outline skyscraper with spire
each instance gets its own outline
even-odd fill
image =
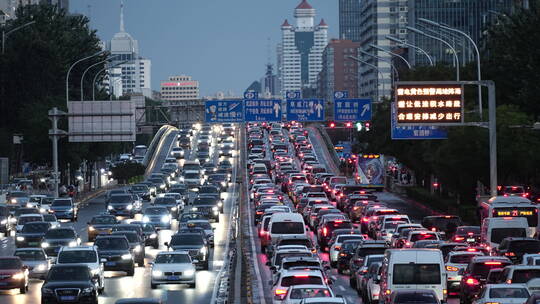
[[[151,87],[151,60],[141,57],[139,53],[139,46],[138,41],[133,38],[130,34],[125,31],[124,14],[124,4],[121,0],[120,11],[120,31],[116,33],[107,45],[107,50],[111,53],[112,63],[114,65],[124,62],[116,67],[109,70],[109,88],[115,96],[122,96],[134,93],[141,93],[150,98],[152,94]]]
[[[287,91],[296,91],[306,89],[314,89],[317,85],[317,77],[322,68],[322,54],[328,42],[328,26],[323,19],[315,26],[315,20],[316,10],[305,0],[303,0],[295,9],[294,16],[296,19],[296,23],[293,27],[286,19],[281,26],[282,34],[282,40],[280,44],[278,57],[278,74],[280,79],[282,95]]]

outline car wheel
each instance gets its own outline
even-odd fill
[[[156,242],[157,243],[153,244],[152,248],[153,246],[153,249],[158,249],[159,248],[159,244]]]
[[[26,292],[28,289],[28,287],[26,286],[24,286],[20,288],[20,294],[26,294]]]
[[[156,289],[157,288],[157,284],[155,284],[151,283],[151,289]]]
[[[193,283],[189,284],[189,287],[192,288],[196,288],[196,283]]]
[[[127,272],[126,270],[127,276],[134,276],[135,269],[133,268],[129,269]]]
[[[139,266],[137,267],[144,267],[145,266],[144,259],[140,260],[142,261],[138,261],[137,265]]]

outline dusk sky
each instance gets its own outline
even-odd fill
[[[302,0],[125,0],[125,23],[126,31],[139,41],[140,55],[152,60],[152,89],[159,91],[160,81],[165,80],[170,76],[183,74],[192,76],[200,82],[201,96],[213,95],[220,90],[226,92],[230,90],[237,95],[242,93],[254,80],[258,80],[264,75],[268,54],[268,38],[270,38],[272,64],[276,61],[275,47],[281,38],[280,26],[286,17],[292,25],[294,20],[293,13],[295,8]],[[120,0],[71,0],[70,9],[72,13],[80,13],[90,17],[92,28],[96,29],[101,40],[109,41],[119,29]],[[338,3],[334,0],[307,0],[317,10],[316,23],[323,17],[329,26],[329,38],[338,38]]]

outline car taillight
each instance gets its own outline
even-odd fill
[[[327,236],[328,232],[328,230],[325,226],[323,229],[323,235],[326,236]]]
[[[473,278],[469,278],[464,282],[468,285],[478,285],[479,283],[479,281],[477,279]]]
[[[488,265],[502,265],[502,263],[500,262],[486,262],[483,264]]]
[[[369,218],[367,217],[365,217],[361,220],[364,222],[368,222],[369,220]]]
[[[506,256],[513,257],[517,256],[514,254],[516,253],[511,252],[507,252],[503,254]]]
[[[361,207],[358,206],[355,206],[354,205],[353,210],[357,210]]]
[[[451,266],[446,266],[446,270],[448,271],[455,272],[459,270],[459,268]]]
[[[340,256],[344,257],[348,255],[345,253],[340,253]]]
[[[336,251],[340,251],[341,250],[341,246],[336,246],[334,248]]]
[[[454,241],[462,241],[466,238],[462,237],[456,236],[454,239]]]
[[[256,213],[257,215],[261,215],[264,213],[261,211],[257,211]]]
[[[275,297],[281,299],[283,299],[287,293],[287,290],[285,289],[276,289],[275,292]]]

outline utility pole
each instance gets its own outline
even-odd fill
[[[58,110],[55,106],[52,110],[49,110],[48,114],[49,118],[52,122],[52,129],[49,130],[49,135],[52,140],[52,155],[54,187],[54,195],[56,199],[59,194],[59,178],[60,178],[58,170],[58,141],[62,136],[66,135],[66,132],[58,129],[58,121],[60,117],[66,115],[66,113]]]

